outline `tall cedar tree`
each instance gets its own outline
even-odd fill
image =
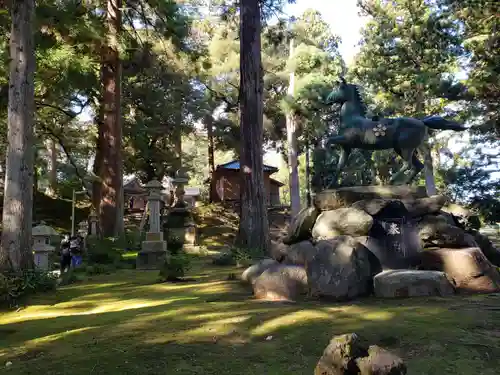
[[[10,40],[10,70],[8,104],[8,143],[6,159],[6,173],[4,191],[3,222],[0,256],[0,268],[17,271],[31,269],[33,265],[33,258],[31,252],[32,226],[33,180],[34,155],[33,151],[34,95],[34,75],[36,62],[35,57],[33,31],[34,10],[35,6],[34,0],[14,0],[11,5],[11,20],[12,24]]]
[[[116,236],[123,233],[123,171],[121,111],[121,64],[118,46],[118,42],[121,26],[121,0],[107,0],[107,43],[102,46],[101,76],[102,82],[102,98],[101,109],[102,121],[99,125],[98,138],[98,152],[96,156],[98,169],[97,174],[101,179],[99,189],[94,190],[99,194],[100,200],[99,209],[101,230],[103,236]]]
[[[240,100],[240,123],[241,145],[240,163],[241,183],[241,208],[239,230],[236,243],[239,247],[255,250],[267,251],[269,247],[269,227],[265,195],[263,167],[263,74],[261,54],[261,25],[260,2],[256,0],[242,0],[240,4],[240,86],[239,90]]]

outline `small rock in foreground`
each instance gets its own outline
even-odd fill
[[[314,371],[314,375],[406,375],[407,369],[402,359],[390,352],[377,346],[370,346],[358,335],[354,333],[350,333],[333,337],[329,344],[325,349]]]

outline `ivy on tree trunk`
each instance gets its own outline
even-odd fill
[[[263,74],[261,56],[261,18],[259,0],[242,0],[240,4],[240,86],[239,90],[240,102],[240,123],[241,145],[240,165],[241,181],[241,208],[239,229],[236,244],[240,247],[255,250],[267,251],[269,246],[269,227],[266,203],[266,194],[264,184],[263,161]]]
[[[35,106],[34,101],[34,74],[36,62],[34,52],[34,32],[33,27],[35,0],[16,0],[11,2],[11,12],[12,24],[10,40],[10,70],[8,104],[8,144],[6,156],[6,173],[4,191],[3,222],[0,256],[0,268],[18,271],[33,268],[33,256],[31,251],[32,241],[33,176],[34,170],[34,158],[33,145],[34,141],[33,128]]]

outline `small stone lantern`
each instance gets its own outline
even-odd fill
[[[91,210],[89,217],[90,225],[90,235],[95,236],[99,235],[98,234],[98,228],[99,218],[95,210]]]
[[[78,234],[83,237],[86,237],[88,233],[88,222],[84,220],[79,223],[78,224]]]
[[[33,245],[34,258],[35,266],[39,269],[46,271],[50,270],[49,269],[49,254],[55,250],[55,247],[50,245],[52,235],[53,236],[60,236],[52,227],[48,226],[42,221],[40,225],[36,226],[32,229]]]
[[[189,177],[183,168],[176,171],[175,177],[172,182],[175,187],[175,193],[174,191],[175,196],[174,207],[177,208],[184,208],[188,205],[184,200],[185,190],[184,192],[184,187],[189,181]]]

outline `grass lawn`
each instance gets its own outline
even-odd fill
[[[207,258],[199,258],[189,275],[196,280],[188,283],[156,284],[157,272],[124,270],[114,274],[94,277],[86,282],[62,288],[53,294],[36,296],[24,310],[0,313],[0,374],[61,374],[82,375],[103,374],[266,375],[312,374],[316,363],[332,335],[354,331],[385,347],[393,350],[403,357],[409,366],[409,374],[434,374],[491,375],[500,373],[500,295],[437,299],[410,299],[393,301],[369,299],[343,304],[308,302],[293,304],[275,304],[253,300],[249,291],[237,281],[227,281],[228,274],[238,270],[211,266]],[[3,367],[7,361],[13,362],[9,368]]]

